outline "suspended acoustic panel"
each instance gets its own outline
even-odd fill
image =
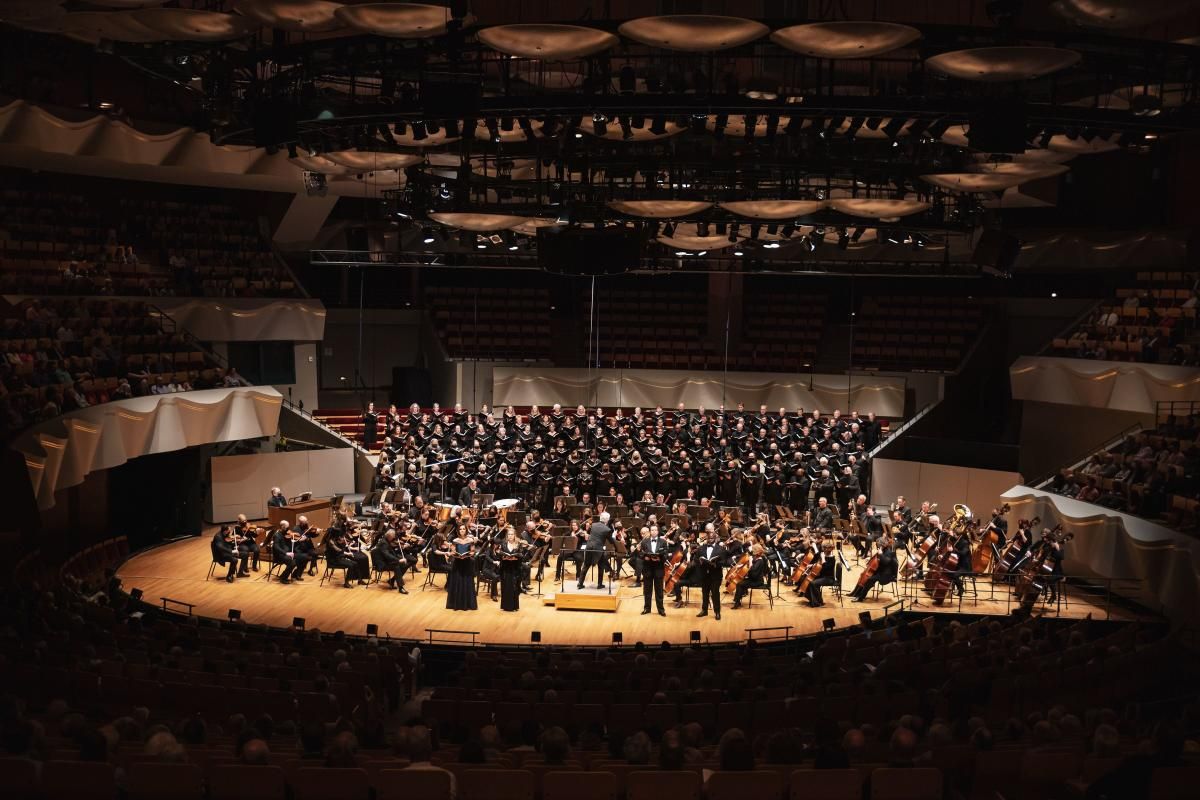
[[[612,201],[608,205],[615,210],[629,215],[650,218],[670,219],[676,217],[683,217],[703,211],[711,207],[711,203],[704,201],[665,200],[635,200],[631,201]]]
[[[161,41],[175,41],[217,42],[234,40],[248,35],[259,27],[259,23],[241,16],[218,12],[177,8],[148,8],[130,12],[134,19],[159,35]]]
[[[630,136],[626,138],[624,130],[616,119],[609,122],[602,137],[607,140],[641,142],[650,141],[671,137],[684,131],[688,128],[671,121],[665,122],[662,133],[656,133],[650,128],[651,120],[648,116],[641,127],[636,128],[631,126],[629,130]],[[596,138],[595,130],[592,125],[585,119],[579,130]]]
[[[500,142],[507,143],[524,141],[528,138],[524,130],[514,120],[513,127],[509,130],[505,130],[502,126],[496,129]],[[482,123],[475,128],[474,134],[477,140],[485,141],[492,140],[491,131]],[[535,138],[542,137],[543,120],[530,120],[530,128]]]
[[[312,172],[317,172],[329,176],[347,176],[352,174],[353,170],[341,164],[336,163],[322,156],[299,156],[293,159],[289,159],[289,162],[299,168]]]
[[[471,163],[472,172],[492,179],[502,179],[516,181],[523,181],[536,180],[539,174],[537,159],[508,159],[503,168],[498,166],[497,161],[494,157],[485,159],[481,158],[472,158]]]
[[[1009,154],[1010,159],[1014,162],[1037,164],[1062,164],[1072,159],[1074,154],[1058,152],[1042,148],[1027,149],[1021,153]],[[984,153],[971,153],[972,159],[982,163],[991,161],[992,154]]]
[[[360,5],[344,6],[335,12],[335,16],[346,25],[362,32],[395,38],[410,39],[434,37],[444,34],[452,17],[448,7],[410,3],[369,3]],[[474,19],[469,15],[463,22],[464,26],[469,25]]]
[[[680,223],[675,229],[672,236],[657,236],[657,242],[679,250],[697,251],[717,251],[735,245],[738,240],[731,241],[726,234],[718,234],[700,235],[698,223]]]
[[[965,80],[991,82],[1018,81],[1037,78],[1062,70],[1079,62],[1082,56],[1077,52],[1061,48],[1028,46],[1008,46],[975,48],[948,52],[927,59],[925,65],[939,73]]]
[[[925,174],[920,177],[927,182],[952,191],[973,192],[1002,191],[1030,181],[1062,174],[1069,169],[1064,165],[1049,164],[1037,166],[1030,164],[1023,170],[989,170],[978,172]]]
[[[854,216],[883,219],[907,216],[925,211],[930,207],[929,203],[913,199],[861,198],[836,198],[829,201],[829,206],[840,212]]]
[[[536,236],[538,229],[545,227],[550,227],[558,224],[554,220],[543,218],[531,218],[511,228],[511,230],[521,235]]]
[[[744,18],[710,15],[669,15],[640,18],[623,23],[618,29],[621,35],[643,44],[671,50],[694,52],[708,52],[738,47],[760,38],[769,32],[769,28],[761,23]]]
[[[396,153],[387,153],[364,151],[345,150],[325,153],[324,157],[334,163],[360,171],[371,170],[394,170],[403,169],[412,165],[422,163],[424,159],[421,155]]]
[[[105,7],[117,9],[135,9],[155,7],[163,5],[167,0],[88,0],[88,5]],[[0,5],[4,5],[1,1]]]
[[[1061,134],[1052,137],[1047,145],[1048,149],[1060,153],[1080,155],[1103,153],[1118,149],[1118,145],[1114,140],[1102,138],[1098,136],[1094,138],[1089,142],[1081,136],[1073,139]]]
[[[1145,26],[1178,15],[1196,4],[1193,0],[1114,0],[1054,0],[1050,5],[1051,10],[1063,18],[1080,25],[1101,28],[1124,28]]]
[[[759,200],[757,201],[739,201],[722,203],[721,207],[733,214],[750,219],[771,220],[785,220],[812,214],[828,206],[825,200]]]
[[[67,12],[60,6],[64,0],[0,0],[0,19],[22,27],[31,27],[37,23],[48,23],[65,16]]]
[[[747,128],[744,114],[727,115],[727,120],[723,129],[723,135],[730,138],[741,138],[745,136]],[[765,138],[768,134],[768,118],[763,115],[756,115],[753,134],[754,138]],[[791,118],[785,116],[777,118],[776,133],[782,132],[789,125]],[[706,124],[707,129],[715,132],[717,127],[717,115],[709,115]],[[804,120],[800,127],[805,128],[810,125],[810,120]]]
[[[517,57],[555,61],[580,58],[607,50],[619,42],[618,37],[608,32],[580,26],[557,24],[512,24],[487,28],[478,32],[478,38],[485,44],[498,52]]]
[[[235,7],[240,13],[265,25],[278,29],[296,32],[328,32],[345,26],[336,16],[336,12],[343,4],[324,0],[238,0]]]
[[[528,221],[527,217],[512,215],[460,212],[439,212],[429,215],[432,219],[439,223],[450,227],[477,232],[507,230]]]
[[[151,29],[137,19],[132,11],[114,11],[110,12],[87,12],[65,13],[50,19],[29,22],[22,25],[42,32],[61,34],[76,40],[95,44],[102,39],[130,43],[146,43],[160,41],[164,38],[160,32]]]
[[[778,30],[771,34],[771,40],[788,50],[810,56],[831,59],[868,58],[892,51],[913,42],[921,36],[920,31],[909,26],[895,23],[867,21],[832,21],[796,25]]]

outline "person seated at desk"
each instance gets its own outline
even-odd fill
[[[277,507],[281,508],[287,506],[287,500],[282,491],[279,487],[273,487],[270,491],[270,496],[267,502],[267,507]]]
[[[476,497],[479,493],[477,479],[471,478],[459,493],[458,501],[460,506],[471,507],[475,504]]]

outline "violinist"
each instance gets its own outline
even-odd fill
[[[658,525],[654,525],[641,528],[641,540],[637,547],[637,555],[641,565],[641,576],[643,583],[644,608],[642,614],[650,614],[651,602],[653,597],[659,616],[666,616],[664,605],[664,562],[668,547],[665,541],[660,538]]]
[[[325,541],[325,556],[327,565],[332,568],[343,568],[345,577],[344,588],[353,588],[352,581],[357,580],[361,586],[367,584],[367,575],[365,571],[368,563],[366,554],[353,550],[347,533],[337,528],[331,530]]]
[[[737,609],[741,608],[742,599],[753,589],[770,589],[769,574],[769,564],[766,558],[764,549],[761,544],[756,543],[751,546],[750,553],[750,560],[747,574],[737,585],[732,608]]]
[[[704,541],[697,547],[693,557],[693,562],[697,568],[702,592],[702,608],[697,617],[708,617],[710,604],[713,609],[715,618],[720,621],[720,595],[723,568],[728,560],[728,552],[717,540],[716,531],[711,523],[705,527]]]
[[[235,579],[235,570],[238,577],[245,577],[249,575],[246,569],[248,555],[238,549],[237,537],[235,529],[227,525],[222,525],[218,531],[213,537],[210,547],[213,561],[222,566],[228,565],[228,571],[225,580],[229,583],[233,583]],[[240,560],[240,570],[236,568]]]
[[[397,588],[400,594],[407,594],[404,584],[403,575],[408,565],[403,556],[395,530],[389,528],[377,542],[372,552],[371,559],[378,570],[391,572],[391,576],[387,582],[390,588]]]
[[[241,549],[250,556],[250,568],[255,572],[259,571],[259,565],[261,548],[257,541],[257,529],[249,524],[245,514],[238,514],[234,532],[241,543]]]
[[[308,575],[315,575],[317,567],[317,546],[315,541],[319,535],[319,531],[316,527],[311,525],[305,515],[299,515],[296,520],[296,524],[293,530],[294,534],[299,534],[302,538],[297,545],[297,549],[303,549],[308,558]]]
[[[303,580],[303,574],[309,562],[310,557],[307,547],[307,540],[303,535],[290,529],[290,523],[286,520],[282,520],[273,535],[272,544],[272,562],[283,564],[282,571],[279,579],[281,583],[287,584],[292,580],[299,582]]]
[[[898,564],[891,537],[885,536],[879,540],[879,551],[876,555],[878,561],[873,572],[865,581],[861,581],[850,594],[853,602],[862,602],[866,600],[869,592],[875,585],[883,585],[894,583],[897,577]]]
[[[587,532],[582,529],[578,520],[570,520],[569,529],[560,549],[556,565],[556,579],[560,582],[564,580],[565,567],[564,558],[574,563],[576,576],[581,574],[585,553],[583,547],[586,542]]]
[[[811,607],[822,607],[824,603],[822,595],[822,590],[824,586],[836,584],[836,558],[833,552],[834,546],[833,542],[824,542],[821,546],[820,564],[821,568],[820,575],[809,583],[806,595]]]

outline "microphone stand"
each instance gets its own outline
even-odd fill
[[[443,461],[425,465],[425,470],[458,462],[465,460],[461,456],[460,458],[450,459],[443,460]],[[445,491],[446,474],[441,472],[440,502],[446,503]]]

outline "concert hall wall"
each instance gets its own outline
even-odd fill
[[[1021,422],[1019,471],[1031,480],[1073,463],[1094,451],[1108,441],[1138,423],[1150,429],[1155,425],[1154,413],[1147,414],[1031,401],[1021,402]]]
[[[334,449],[310,450],[213,457],[210,461],[211,490],[206,512],[209,521],[218,523],[233,521],[240,512],[253,520],[267,517],[266,500],[272,487],[279,486],[289,498],[310,491],[315,498],[355,492],[354,449],[347,447]]]
[[[184,535],[199,535],[203,528],[203,484],[205,448],[187,448],[182,450],[131,459],[121,466],[108,470],[109,505],[113,532],[128,535],[131,551],[154,544],[166,538]]]
[[[963,503],[969,506],[976,515],[985,515],[996,505],[998,496],[1021,482],[1021,476],[1014,472],[969,468],[878,457],[871,461],[871,503],[884,508],[903,495],[914,508],[924,501],[937,502],[943,520],[949,519],[954,503]]]

